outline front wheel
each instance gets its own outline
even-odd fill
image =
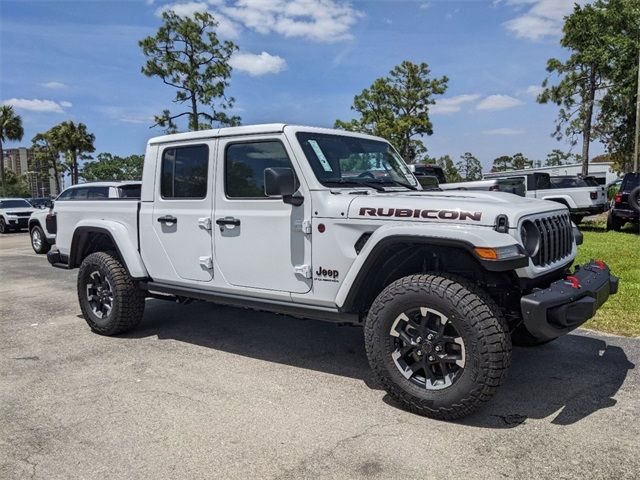
[[[365,346],[371,367],[391,397],[413,412],[437,419],[456,419],[470,414],[491,398],[502,382],[510,362],[511,343],[506,326],[497,307],[490,297],[463,279],[441,275],[415,275],[402,278],[385,288],[373,303],[365,322]]]
[[[4,219],[5,218],[0,217],[0,234],[3,234],[8,233],[8,228]]]
[[[114,335],[128,331],[136,327],[140,322],[144,313],[145,301],[145,294],[135,283],[119,260],[109,253],[103,252],[97,252],[87,256],[83,261],[79,269],[77,287],[80,306],[85,319],[93,331],[102,335]]]
[[[36,225],[31,229],[30,234],[32,247],[36,254],[45,254],[50,251],[51,245],[47,241],[44,232],[40,226]]]

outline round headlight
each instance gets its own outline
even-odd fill
[[[527,220],[522,223],[520,230],[520,235],[523,247],[529,256],[534,256],[537,252],[539,248],[540,244],[540,234],[533,222]]]

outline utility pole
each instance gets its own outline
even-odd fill
[[[638,168],[640,153],[640,50],[639,48],[638,67],[638,80],[637,84],[636,107],[636,113],[635,136],[634,163],[633,171],[638,173]]]
[[[638,82],[636,94],[636,130],[635,147],[633,151],[633,171],[636,172],[638,171],[638,165],[640,154],[640,48],[638,48]],[[638,39],[640,40],[640,34]],[[640,41],[637,43],[640,45]]]

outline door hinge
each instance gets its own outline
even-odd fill
[[[213,269],[213,260],[211,256],[201,256],[203,257],[199,257],[199,264],[207,269]]]
[[[305,278],[311,278],[312,276],[312,270],[310,265],[305,264],[303,265],[298,265],[294,266],[294,270],[295,274],[303,276]]]
[[[294,227],[296,231],[300,231],[306,234],[311,234],[312,232],[312,222],[309,220],[305,220],[300,222],[295,222]]]
[[[210,217],[206,217],[202,218],[199,218],[198,221],[199,226],[205,229],[206,230],[211,230],[212,226],[212,222]]]

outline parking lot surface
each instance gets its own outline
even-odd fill
[[[603,336],[584,330],[534,349],[515,349],[509,377],[494,400],[479,413],[458,422],[433,421],[401,410],[373,380],[365,357],[361,329],[201,303],[182,305],[149,299],[142,325],[131,334],[110,338],[93,334],[79,314],[75,283],[77,271],[55,269],[31,250],[27,233],[0,236],[0,479],[221,478],[321,479],[326,478],[488,479],[499,478],[637,478],[640,471],[640,377],[636,366],[640,361],[640,339]]]

